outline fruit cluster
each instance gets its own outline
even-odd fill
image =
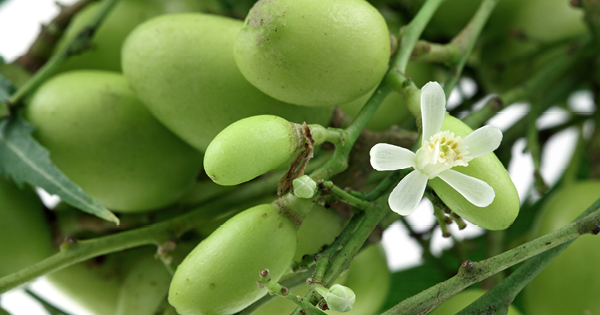
[[[49,281],[95,315],[135,315],[331,314],[336,311],[359,315],[376,315],[440,280],[430,275],[460,267],[463,259],[488,258],[534,237],[559,235],[555,231],[573,221],[599,197],[600,158],[600,131],[580,139],[591,147],[589,152],[576,151],[562,180],[548,192],[539,172],[541,132],[534,122],[551,105],[564,104],[573,90],[583,87],[598,89],[597,74],[581,77],[581,64],[595,60],[595,44],[579,11],[557,0],[503,1],[492,14],[496,0],[419,0],[409,4],[383,0],[120,0],[111,9],[104,0],[58,16],[70,20],[45,62],[55,71],[25,71],[16,63],[0,65],[0,100],[9,112],[0,119],[0,170],[0,182],[0,293],[26,278],[18,273],[40,275],[46,269]],[[527,314],[593,314],[600,311],[600,274],[592,267],[599,262],[596,239],[584,236],[555,260],[516,297],[515,304]],[[456,222],[462,230],[467,222],[488,230],[486,235],[463,243],[435,258],[428,250],[434,230],[410,233],[424,247],[423,266],[391,274],[380,241],[382,231],[416,209],[424,194],[430,200],[445,237],[450,235],[447,225]],[[57,169],[68,178],[66,192],[87,197],[120,222],[119,227],[79,210],[68,198],[52,209],[45,209],[37,194],[22,181],[46,188],[36,177],[61,186],[44,168]],[[506,168],[511,158],[511,147],[520,136],[526,136],[536,164],[536,182],[541,201],[521,200]],[[496,294],[509,314],[519,314],[509,293],[490,290],[500,280],[491,278],[479,288],[461,293],[434,309],[448,292],[420,301],[416,313],[453,314],[480,298]],[[33,157],[11,153],[10,125],[22,117],[36,128],[26,144],[40,143],[52,162],[41,168]],[[533,103],[528,123],[517,123],[504,133],[492,126],[480,127],[503,106],[522,99]],[[479,90],[454,108],[446,107],[450,91],[464,73],[475,81]],[[574,114],[573,118],[548,132],[548,138],[567,127],[583,124],[590,116]],[[72,55],[69,46],[90,35],[83,53]],[[27,95],[11,104],[10,87]],[[516,257],[526,257],[528,244],[513,249]],[[502,269],[520,262],[504,256]],[[597,231],[589,223],[579,230],[582,234]],[[90,28],[105,12],[109,12],[97,29]],[[65,262],[50,266],[51,256]],[[472,105],[478,100],[485,102],[483,110]],[[493,246],[480,245],[487,236]],[[464,119],[457,118],[464,111],[471,113]],[[544,20],[557,21],[546,28]]]

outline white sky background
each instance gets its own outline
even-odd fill
[[[47,22],[59,12],[54,0],[9,0],[0,6],[0,54],[9,62],[25,52],[38,33],[42,22]],[[409,237],[408,230],[398,221],[384,232],[383,244],[388,255],[388,263],[391,270],[405,269],[420,263],[422,253],[417,243]],[[544,148],[541,173],[550,186],[557,180],[568,162],[577,139],[577,131],[569,128],[550,140]],[[522,199],[532,188],[533,163],[530,155],[522,152],[527,142],[521,138],[513,149],[513,159],[509,167],[509,172]],[[23,290],[18,289],[1,296],[0,305],[14,315],[47,315],[46,311],[33,300],[26,295]],[[63,309],[73,315],[92,315],[79,307],[59,292],[44,278],[33,282],[32,289],[39,294],[57,303]],[[416,232],[426,230],[435,223],[432,206],[425,198],[416,212],[405,218]],[[529,106],[525,104],[515,104],[488,122],[504,130],[517,120],[527,113]],[[591,94],[587,92],[578,92],[568,101],[573,111],[591,112],[594,107]],[[555,125],[565,120],[568,116],[564,110],[552,108],[539,119],[538,126]],[[458,239],[471,238],[481,234],[483,230],[472,225],[460,232],[454,224],[449,228]],[[452,240],[441,238],[441,232],[437,228],[432,244],[432,251],[436,256],[445,248],[452,246]],[[462,80],[461,84],[466,95],[473,95],[476,88],[471,80]],[[450,96],[449,107],[460,103],[460,97],[455,90]],[[59,0],[64,4],[74,3],[76,0]]]

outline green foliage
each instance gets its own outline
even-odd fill
[[[110,211],[87,195],[82,189],[70,180],[51,162],[48,152],[33,139],[32,134],[34,127],[15,114],[14,116],[0,121],[0,173],[4,176],[11,176],[20,186],[25,182],[45,189],[48,193],[58,195],[66,202],[75,207],[104,219],[118,223],[118,219]]]

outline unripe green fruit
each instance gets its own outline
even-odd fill
[[[582,235],[545,267],[524,289],[526,314],[530,315],[595,314],[600,314],[600,271],[598,267],[600,263],[600,240],[597,235]],[[558,191],[546,201],[538,217],[533,229],[533,236],[537,238],[557,230],[571,223],[600,197],[600,181],[595,180],[572,184]]]
[[[20,189],[11,181],[7,180],[0,176],[0,278],[35,263],[51,255],[53,251],[49,226],[44,217],[43,206],[38,196],[28,187]]]
[[[293,259],[295,261],[300,261],[304,255],[311,254],[315,254],[321,250],[326,245],[331,244],[342,231],[345,225],[348,220],[342,217],[334,210],[330,208],[326,208],[316,203],[307,215],[298,230],[298,241]]]
[[[236,185],[248,181],[277,167],[292,157],[297,150],[304,144],[301,127],[293,124],[282,118],[271,115],[262,115],[245,118],[230,125],[218,134],[209,145],[204,156],[204,168],[208,176],[216,183],[222,185]]]
[[[115,315],[129,315],[133,314],[140,315],[154,315],[157,309],[166,297],[171,279],[171,276],[162,262],[154,257],[153,253],[148,253],[133,263],[130,270],[125,277],[120,287]]]
[[[397,92],[393,91],[386,97],[374,115],[367,124],[367,128],[373,131],[383,131],[388,129],[392,126],[401,124],[412,117],[406,105],[404,97]],[[431,64],[425,63],[410,62],[407,67],[406,72],[406,76],[411,78],[419,88],[420,87],[430,81],[434,74],[434,68]],[[371,92],[355,101],[348,103],[339,106],[343,111],[353,118],[357,117],[359,112],[366,103],[374,91]]]
[[[470,289],[461,292],[451,297],[436,307],[431,311],[430,315],[454,315],[465,308],[476,300],[483,295],[486,291],[478,289]],[[510,305],[508,309],[507,315],[522,315],[514,306]]]
[[[267,293],[267,289],[258,287],[259,272],[263,269],[268,269],[272,280],[277,281],[289,265],[294,254],[297,240],[296,224],[272,204],[263,204],[244,211],[229,220],[202,242],[191,252],[177,269],[173,278],[169,292],[169,301],[181,315],[227,315],[240,311]]]
[[[290,121],[300,123],[305,122],[326,125],[329,120],[331,109],[325,108],[321,109],[307,108],[282,103],[264,94],[246,81],[236,66],[233,56],[233,42],[243,23],[229,18],[200,14],[179,14],[156,18],[141,25],[129,36],[123,47],[123,71],[130,84],[147,107],[164,125],[197,149],[205,151],[212,139],[223,129],[238,120],[255,115],[270,114],[282,117]]]
[[[37,90],[25,110],[26,116],[37,128],[36,137],[50,152],[52,161],[70,178],[92,197],[107,207],[116,211],[129,212],[156,209],[173,203],[190,187],[201,166],[201,154],[180,140],[160,124],[143,106],[120,74],[101,71],[78,71],[59,75],[48,81]]]
[[[46,275],[47,279],[60,291],[68,296],[79,305],[96,315],[116,315],[116,306],[118,301],[119,291],[125,273],[123,264],[126,255],[120,253],[109,255],[100,257],[76,264],[53,273]]]
[[[379,311],[386,299],[390,285],[390,273],[388,269],[385,254],[380,246],[370,246],[358,254],[352,262],[347,273],[340,277],[337,282],[352,289],[356,295],[356,302],[353,308],[349,312],[343,313],[350,315],[373,315],[380,314]],[[277,315],[290,314],[296,307],[296,305],[282,298],[276,298],[256,311],[253,315]],[[291,292],[303,296],[307,293],[310,287],[305,284]],[[330,315],[340,314],[329,310],[325,312]]]
[[[390,53],[390,39],[385,21],[378,11],[364,0],[276,0],[260,0],[253,6],[235,43],[234,54],[241,72],[253,85],[274,98],[294,104],[310,106],[329,106],[343,104],[354,100],[367,93],[379,83],[386,72]]]
[[[458,166],[451,169],[481,180],[488,184],[493,188],[495,195],[493,202],[486,207],[477,207],[466,199],[457,191],[441,179],[437,177],[429,181],[429,184],[445,204],[454,212],[466,220],[483,228],[490,230],[498,230],[505,229],[511,225],[517,216],[520,208],[519,196],[515,187],[507,171],[494,153],[490,153],[471,160],[466,167]],[[448,130],[454,132],[456,136],[465,137],[473,131],[460,120],[446,114],[441,130]]]
[[[62,71],[76,69],[92,69],[107,70],[121,72],[121,47],[127,36],[136,26],[149,19],[156,16],[169,13],[199,11],[211,7],[210,0],[195,1],[191,0],[121,0],[115,6],[94,35],[90,49],[79,55],[71,56],[61,68]],[[75,15],[57,46],[55,51],[59,51],[75,38],[89,22],[92,17],[97,13],[100,6],[100,3],[92,3]]]

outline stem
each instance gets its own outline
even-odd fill
[[[400,48],[391,65],[390,73],[399,74],[403,76],[416,44],[426,26],[443,1],[444,0],[427,0],[410,23],[400,30]]]
[[[35,73],[33,77],[29,80],[12,95],[8,102],[9,107],[14,107],[18,105],[26,95],[33,91],[43,82],[48,78],[71,56],[80,53],[88,47],[90,41],[104,19],[119,0],[104,0],[98,10],[79,34],[67,45],[63,49],[53,56]]]
[[[403,314],[402,315],[424,314],[448,298],[474,283],[478,282],[529,258],[574,239],[581,235],[600,231],[600,199],[584,213],[584,217],[558,230],[498,255],[479,262],[464,261],[457,274],[453,277],[403,301],[381,315]]]
[[[260,273],[259,287],[261,285],[267,288],[270,294],[279,296],[284,298],[296,304],[303,310],[305,314],[310,315],[327,315],[322,311],[320,310],[312,304],[305,299],[298,295],[290,295],[289,289],[276,282],[270,280],[268,270],[264,269]]]
[[[484,26],[499,0],[484,0],[480,5],[476,13],[464,29],[454,38],[450,44],[458,47],[458,49],[461,53],[457,63],[450,69],[450,76],[444,84],[444,90],[447,98],[449,97],[450,93],[458,81],[462,73],[462,71],[468,59],[472,52]]]
[[[550,85],[556,78],[560,77],[577,62],[585,50],[589,41],[589,36],[577,41],[576,46],[565,49],[564,54],[550,62],[523,83],[507,91],[496,97],[491,98],[484,106],[481,110],[473,113],[463,119],[463,122],[472,128],[476,128],[482,125],[488,120],[493,117],[496,113],[517,101],[523,100],[539,92]]]
[[[571,240],[561,245],[557,246],[534,257],[527,261],[508,277],[466,308],[462,310],[459,314],[481,314],[481,310],[505,310],[512,301],[523,288],[557,256],[571,244],[575,240]],[[596,203],[591,206],[583,213],[575,220],[583,218],[592,210],[600,207],[600,198]],[[597,230],[591,232],[597,232]]]
[[[311,275],[312,271],[304,271],[306,272],[297,273],[290,277],[280,282],[282,286],[292,289],[296,288],[306,283],[306,279]],[[266,295],[243,310],[234,315],[248,315],[252,314],[266,304],[276,297],[272,295]]]
[[[70,6],[63,7],[58,15],[47,25],[43,25],[41,30],[37,37],[25,55],[19,57],[15,63],[24,68],[31,73],[37,72],[40,67],[44,65],[53,52],[57,43],[75,15],[89,4],[97,0],[81,0]]]
[[[325,181],[321,183],[323,187],[340,198],[344,202],[352,206],[363,210],[370,206],[369,202],[363,200],[352,195],[339,187],[334,185],[332,181]]]
[[[56,271],[85,260],[110,253],[145,245],[153,244],[159,246],[165,242],[175,239],[187,231],[203,223],[208,222],[218,216],[235,214],[222,210],[227,208],[236,206],[241,202],[264,194],[264,183],[260,181],[253,185],[238,188],[235,194],[225,196],[195,209],[185,214],[153,225],[93,239],[81,241],[71,244],[61,244],[61,251],[35,264],[1,278],[0,279],[0,294],[45,274]],[[273,185],[267,188],[272,189]]]
[[[420,40],[416,42],[416,43],[411,56],[411,61],[422,62],[450,63],[456,63],[460,57],[461,53],[457,45],[432,43],[428,42],[424,40]]]

